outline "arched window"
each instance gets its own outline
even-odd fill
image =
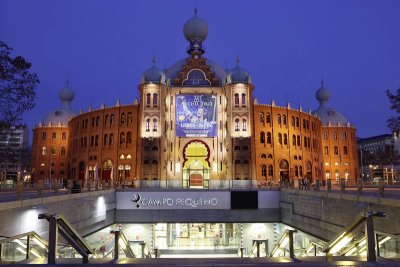
[[[122,132],[120,134],[120,144],[126,143],[125,142],[125,134],[126,133]]]
[[[273,177],[273,166],[272,165],[268,165],[268,174],[267,172],[268,176],[269,177]]]
[[[295,177],[298,177],[299,175],[299,173],[298,166],[296,166],[294,167],[295,173]]]
[[[56,140],[57,136],[56,132],[53,132],[52,135],[52,140]]]
[[[337,179],[338,181],[340,177],[339,172],[340,171],[336,171],[335,174],[336,181]]]
[[[124,124],[126,120],[126,116],[125,113],[122,113],[121,116],[121,124]]]
[[[334,132],[333,135],[333,137],[336,141],[337,139],[337,132]]]
[[[297,156],[295,154],[294,159],[297,160]]]
[[[42,140],[46,140],[47,138],[47,134],[48,133],[44,132],[42,134]]]
[[[293,135],[292,138],[292,142],[293,146],[296,146],[296,135]]]
[[[300,118],[296,117],[296,127],[300,127],[299,119]]]
[[[109,137],[109,145],[113,145],[114,143],[114,136],[112,132]]]
[[[299,174],[301,178],[303,175],[303,170],[302,166],[299,166]]]
[[[345,140],[347,139],[347,134],[348,133],[344,132],[342,134],[342,139]]]
[[[132,165],[128,164],[126,165],[125,166],[125,177],[130,177],[130,174],[131,166]]]
[[[307,142],[307,137],[304,137],[304,144],[303,142],[304,146],[305,147],[307,148],[308,147]]]
[[[262,176],[265,177],[267,176],[267,168],[265,164],[263,164],[262,167]]]
[[[85,135],[84,140],[84,146],[86,149],[87,145],[87,141],[88,139]]]
[[[267,142],[268,144],[272,144],[272,136],[271,132],[267,132]]]
[[[264,159],[266,159],[266,154],[262,153],[264,154],[261,154],[261,158]]]
[[[283,115],[282,117],[283,125],[286,125],[287,123],[286,115]]]
[[[132,112],[128,112],[127,118],[128,122],[128,123],[132,123]]]
[[[125,159],[125,158],[124,154],[121,154],[119,158],[121,159]]]
[[[108,134],[105,134],[104,137],[103,141],[103,145],[106,146],[108,142]]]
[[[270,123],[271,121],[270,113],[268,111],[266,114],[266,123]]]
[[[281,124],[281,116],[279,113],[277,116],[277,122],[280,126]]]
[[[131,144],[132,140],[132,135],[130,131],[128,131],[127,134],[126,138],[127,140],[126,139],[127,144]]]
[[[128,154],[126,157],[126,159],[131,159],[131,154]]]
[[[109,114],[105,115],[105,118],[104,125],[107,126],[109,122],[109,115],[107,115]],[[93,117],[92,124],[94,124],[93,122],[94,118]],[[93,126],[95,125],[91,125]]]
[[[110,116],[110,125],[113,125],[115,121],[115,116],[116,115],[112,114]]]
[[[158,122],[157,118],[153,118],[153,132],[157,132],[158,128]]]
[[[96,118],[96,127],[98,127],[99,126],[100,118],[98,115]]]
[[[260,143],[265,143],[265,134],[266,133],[262,132],[260,134]]]
[[[278,133],[278,144],[282,145],[282,134],[280,133]]]
[[[42,155],[45,156],[47,152],[46,151],[46,147],[42,147]]]
[[[61,147],[61,156],[65,156],[66,151],[65,148],[66,147]]]
[[[95,137],[95,147],[97,147],[99,142],[99,137],[97,134]]]
[[[91,122],[91,126],[92,128],[95,127],[95,117],[92,117]]]
[[[234,103],[235,107],[239,107],[239,94],[237,93],[235,93],[234,98]]]
[[[348,150],[346,145],[345,147],[344,145],[343,150],[344,155],[347,155],[348,154]]]
[[[272,154],[268,154],[267,157],[267,158],[272,159]]]
[[[52,146],[51,149],[51,155],[55,155],[56,154],[56,150],[55,146]],[[52,164],[53,164],[53,163],[52,162]]]
[[[150,120],[148,117],[146,120],[146,132],[150,132]]]
[[[329,154],[329,150],[328,146],[325,146],[324,149],[325,155],[328,155]]]
[[[292,126],[295,127],[295,117],[294,116],[290,117],[292,118]]]
[[[327,140],[328,138],[328,134],[325,130],[324,135],[324,140]]]
[[[239,151],[240,150],[240,146],[235,146],[234,149],[234,151]]]
[[[338,147],[336,146],[334,146],[334,154],[337,155],[338,155]]]
[[[246,107],[246,94],[244,93],[242,93],[241,97],[242,95],[242,107]]]
[[[189,86],[210,86],[211,84],[211,82],[207,79],[205,74],[202,70],[198,69],[192,69],[188,74],[186,79],[184,81],[183,79],[182,85]]]
[[[240,122],[239,118],[236,118],[235,121],[235,131],[240,131]]]
[[[261,112],[259,114],[259,121],[260,123],[264,123],[264,114],[265,113]]]
[[[158,95],[159,94],[155,93],[153,95],[153,106],[156,107],[158,106]]]
[[[286,145],[288,144],[288,141],[287,134],[284,134],[283,137],[283,144]]]
[[[300,134],[299,136],[298,134],[297,139],[297,146],[301,146]]]
[[[151,103],[151,94],[149,93],[147,93],[146,98],[146,107],[150,107]]]
[[[92,148],[94,145],[94,136],[91,136],[91,141],[90,142]]]
[[[242,121],[242,131],[247,131],[247,122],[245,118],[243,118]]]

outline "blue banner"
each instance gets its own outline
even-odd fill
[[[217,96],[209,94],[180,94],[176,96],[176,135],[179,137],[215,137],[217,134]]]

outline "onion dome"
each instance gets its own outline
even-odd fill
[[[233,83],[251,83],[251,78],[248,72],[243,68],[239,66],[239,63],[240,61],[238,56],[236,61],[237,65],[237,66],[230,71],[226,79],[226,83],[228,84]]]
[[[65,87],[60,90],[59,95],[60,100],[62,103],[61,107],[52,112],[46,114],[43,120],[43,125],[46,126],[67,126],[69,120],[73,117],[77,115],[77,114],[71,107],[71,103],[75,97],[75,93],[71,90],[69,86],[68,80],[65,86]]]
[[[166,84],[166,78],[165,74],[161,69],[156,66],[156,63],[157,61],[155,57],[153,59],[153,66],[145,71],[143,74],[141,81],[142,84],[145,83],[165,84]]]
[[[183,32],[185,37],[191,44],[195,43],[199,43],[201,44],[206,38],[208,34],[208,25],[206,21],[198,16],[197,13],[197,8],[195,8],[195,15],[191,18],[186,21],[183,28]]]
[[[316,97],[319,102],[319,107],[315,110],[312,113],[318,116],[322,122],[323,125],[340,125],[344,126],[344,125],[348,124],[348,122],[344,115],[337,111],[332,108],[328,107],[327,103],[330,99],[331,95],[331,91],[328,88],[324,87],[323,82],[321,82],[321,86],[317,91],[316,93]]]

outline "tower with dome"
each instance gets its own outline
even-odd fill
[[[196,12],[184,23],[183,34],[189,44],[186,56],[163,70],[157,66],[157,59],[153,59],[152,66],[144,71],[138,86],[139,98],[132,103],[124,105],[117,101],[115,106],[94,109],[78,114],[73,111],[70,104],[75,94],[67,87],[60,92],[61,108],[47,115],[34,130],[32,162],[35,180],[47,180],[51,177],[64,180],[79,180],[85,183],[104,182],[138,187],[189,188],[195,189],[260,187],[283,183],[289,184],[306,177],[310,183],[320,179],[341,179],[354,180],[359,176],[355,135],[355,129],[342,114],[329,107],[330,90],[323,86],[317,90],[316,97],[320,104],[315,111],[276,105],[274,101],[269,104],[263,104],[253,97],[254,85],[250,75],[237,58],[235,67],[227,70],[208,58],[203,44],[208,36],[208,24]]]

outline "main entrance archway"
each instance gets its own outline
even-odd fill
[[[279,164],[280,170],[280,180],[282,184],[288,184],[289,182],[289,164],[287,160],[283,159],[284,160],[281,160]]]
[[[183,187],[188,188],[209,188],[210,171],[210,167],[209,158],[210,151],[206,143],[200,140],[194,140],[186,145],[183,150],[184,163],[183,164],[183,178],[182,176]]]

